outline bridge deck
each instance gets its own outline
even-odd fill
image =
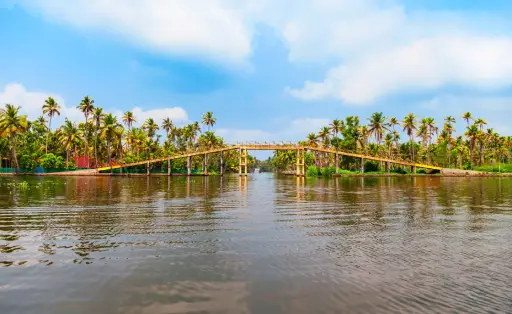
[[[235,145],[203,151],[192,152],[180,155],[170,156],[138,162],[107,167],[97,168],[97,171],[104,171],[112,169],[116,169],[165,161],[170,160],[185,158],[210,154],[226,151],[243,149],[250,150],[297,150],[302,149],[312,151],[324,152],[333,154],[338,153],[339,155],[365,159],[401,165],[436,170],[442,170],[442,168],[438,166],[425,164],[416,163],[409,161],[394,159],[389,159],[380,157],[335,150],[309,146],[303,146],[291,144],[245,144],[243,145]]]

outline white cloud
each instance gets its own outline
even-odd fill
[[[251,43],[256,25],[262,23],[273,27],[288,47],[290,62],[312,62],[328,65],[337,65],[328,70],[323,81],[306,80],[302,87],[290,87],[285,90],[291,95],[304,100],[328,98],[339,99],[348,104],[367,104],[391,94],[436,89],[453,84],[483,89],[507,87],[511,81],[512,63],[509,57],[512,50],[512,36],[506,31],[511,28],[506,15],[458,11],[415,11],[401,4],[401,0],[297,0],[292,3],[286,0],[86,0],[16,0],[24,7],[40,14],[48,19],[71,25],[77,28],[107,33],[141,48],[165,54],[197,55],[227,63],[245,62],[251,54]]]
[[[386,95],[401,91],[432,90],[451,84],[466,86],[486,90],[494,90],[509,86],[512,82],[512,59],[508,58],[512,53],[512,38],[462,37],[437,37],[417,40],[407,45],[395,47],[387,51],[369,55],[340,66],[329,71],[324,81],[320,82],[307,81],[302,89],[288,89],[289,94],[305,100],[318,99],[330,97],[340,99],[348,103],[357,104],[366,104]]]
[[[45,101],[49,97],[53,97],[61,107],[61,115],[54,118],[52,122],[52,129],[59,126],[67,118],[75,122],[82,122],[84,118],[83,114],[75,107],[67,107],[62,96],[55,93],[36,91],[27,91],[23,85],[16,83],[12,83],[6,85],[0,93],[0,107],[8,103],[21,107],[20,112],[27,115],[32,120],[42,115],[42,107]],[[138,124],[142,124],[146,119],[150,117],[154,118],[156,122],[160,124],[163,118],[169,117],[177,124],[183,123],[188,121],[188,116],[184,108],[177,107],[172,107],[144,110],[139,107],[135,107],[131,109],[137,119]],[[123,114],[121,110],[110,108],[105,108],[104,112],[110,112],[117,116],[120,122]]]
[[[17,2],[30,10],[40,13],[48,19],[66,23],[81,29],[89,29],[115,35],[123,40],[143,48],[169,54],[198,54],[230,62],[239,62],[248,56],[251,50],[251,31],[250,26],[244,18],[244,12],[250,8],[238,1],[208,0],[195,1],[191,0],[107,0],[21,0]]]

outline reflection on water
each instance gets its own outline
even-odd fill
[[[0,313],[342,313],[413,313],[417,312],[466,313],[510,312],[512,308],[512,214],[512,178],[343,178],[323,180],[288,177],[276,178],[269,174],[257,174],[244,179],[234,176],[202,178],[133,177],[52,177],[0,178],[0,266]]]

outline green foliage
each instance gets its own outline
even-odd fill
[[[38,165],[39,164],[38,160],[38,156],[40,156],[36,153],[32,153],[34,154],[23,154],[20,159],[20,167],[26,169],[35,169]]]
[[[474,167],[474,170],[479,171],[489,172],[498,173],[512,173],[512,164],[499,164],[497,165],[489,165]]]
[[[61,156],[57,156],[52,153],[48,153],[50,154],[44,154],[40,159],[40,166],[44,168],[64,168],[65,166],[65,161],[63,157]]]
[[[365,174],[366,173],[371,172],[378,172],[379,170],[379,163],[375,161],[366,161],[364,165]]]

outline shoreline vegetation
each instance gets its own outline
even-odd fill
[[[52,123],[60,113],[61,106],[50,96],[41,106],[41,116],[31,121],[20,112],[21,108],[12,103],[0,107],[0,175],[20,175],[24,174],[47,175],[92,175],[91,169],[144,161],[223,147],[227,145],[214,131],[217,120],[211,110],[202,115],[201,120],[178,126],[168,116],[158,123],[152,116],[141,122],[130,110],[119,117],[103,111],[90,96],[85,96],[76,106],[83,114],[83,121],[75,122],[65,118],[63,125],[52,128]],[[362,122],[358,116],[348,116],[343,120],[336,119],[320,129],[318,133],[310,133],[299,145],[318,147],[391,159],[407,160],[453,169],[452,175],[474,175],[507,174],[512,173],[512,137],[498,135],[482,118],[475,118],[468,112],[463,114],[457,127],[463,130],[456,134],[456,117],[448,116],[441,123],[430,117],[420,118],[411,112],[400,120],[395,117],[386,118],[382,112],[376,112]],[[414,175],[405,167],[366,160],[362,163],[360,158],[343,157],[338,160],[339,173],[336,173],[336,161],[334,155],[320,152],[307,152],[305,156],[306,175],[310,177],[424,175],[431,174],[424,169],[417,169]],[[285,173],[295,170],[296,164],[296,151],[276,151],[268,160],[259,161],[249,154],[249,168],[264,167],[266,171]],[[193,175],[199,175],[205,171],[211,176],[219,173],[220,157],[213,154],[207,157],[197,156],[192,159]],[[224,172],[238,172],[239,151],[228,151],[224,157]],[[171,167],[174,175],[183,175],[186,168],[186,160],[172,160]],[[124,175],[146,175],[146,164],[123,169]],[[167,172],[167,162],[150,164],[150,174],[157,175]]]

